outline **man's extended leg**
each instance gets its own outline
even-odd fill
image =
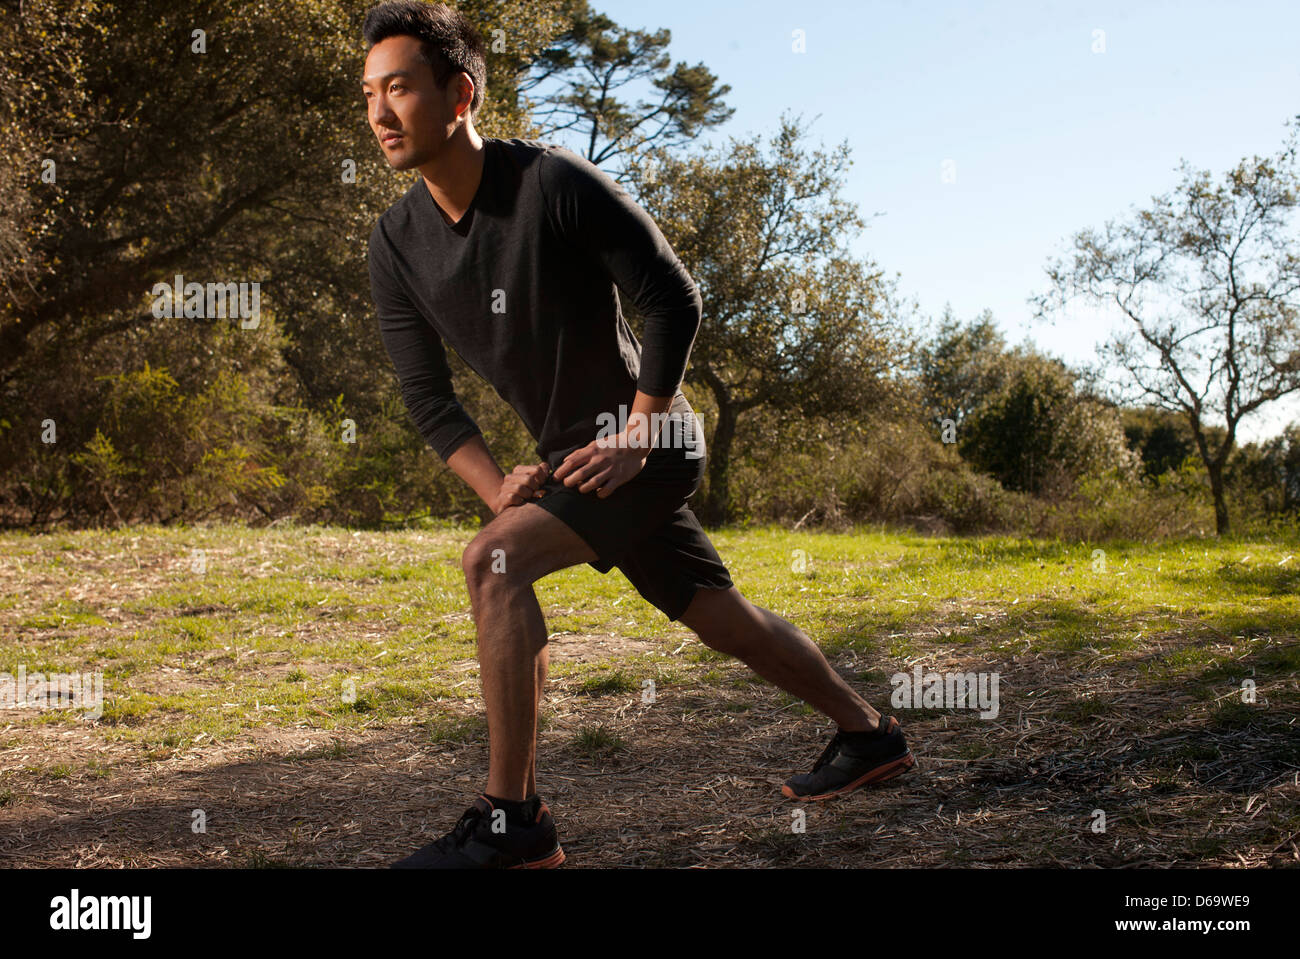
[[[794,625],[773,613],[749,603],[734,586],[723,589],[698,589],[680,620],[694,631],[706,645],[739,658],[766,679],[807,702],[835,720],[839,728],[809,773],[796,775],[785,783],[781,792],[788,798],[803,801],[830,799],[862,787],[891,779],[916,765],[896,718],[882,717],[833,670],[816,645]]]
[[[827,715],[847,732],[875,730],[880,715],[833,670],[816,644],[799,629],[778,615],[751,603],[733,586],[727,589],[699,589],[679,621],[694,631],[705,645],[742,660],[759,675]]]
[[[537,714],[548,665],[547,630],[531,584],[551,572],[597,559],[595,552],[562,521],[533,503],[504,510],[479,532],[464,551],[462,562],[477,630],[481,682],[489,727],[489,772],[486,793],[508,800],[521,800],[535,792],[535,751]]]

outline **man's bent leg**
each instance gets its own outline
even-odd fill
[[[562,521],[533,503],[505,509],[477,534],[464,551],[462,562],[477,630],[481,682],[487,713],[490,749],[487,793],[502,799],[521,800],[535,792],[535,751],[537,714],[548,665],[547,629],[531,584],[551,572],[597,559],[595,552]]]
[[[827,715],[846,731],[868,731],[876,728],[880,715],[832,669],[819,648],[802,631],[775,613],[752,604],[733,586],[727,589],[699,589],[680,621],[694,631],[707,646],[740,659],[759,675]]]

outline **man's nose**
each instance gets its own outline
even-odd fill
[[[381,96],[373,99],[371,107],[371,124],[378,125],[386,123],[396,118],[396,115],[387,101],[387,99]]]

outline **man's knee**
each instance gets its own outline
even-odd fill
[[[499,531],[493,532],[490,524],[474,537],[462,553],[461,563],[467,586],[473,595],[501,588],[519,588],[529,585],[530,581],[526,575],[527,566],[517,547],[517,538]]]
[[[506,509],[477,534],[462,554],[462,567],[470,590],[517,589],[526,587],[557,570],[595,560],[597,556],[591,547],[559,519],[533,503]]]

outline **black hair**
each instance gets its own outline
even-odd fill
[[[464,15],[443,3],[427,3],[422,0],[390,0],[373,7],[367,12],[362,29],[365,40],[370,47],[390,37],[401,35],[412,36],[421,42],[422,58],[433,70],[438,87],[443,88],[451,77],[463,71],[473,80],[474,90],[470,106],[470,117],[476,118],[486,92],[486,69],[484,47],[479,34]]]

